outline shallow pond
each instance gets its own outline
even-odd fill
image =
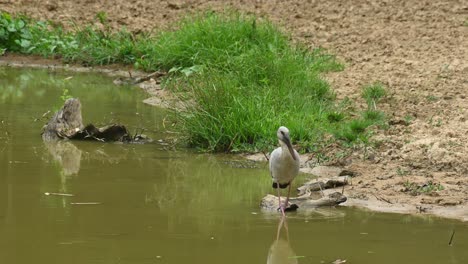
[[[135,87],[113,85],[111,79],[100,75],[20,69],[0,68],[0,263],[149,263],[330,263],[338,259],[347,260],[347,263],[425,263],[468,263],[468,226],[464,223],[436,218],[376,213],[343,207],[324,209],[308,214],[291,213],[276,240],[280,215],[261,212],[258,207],[261,196],[272,190],[266,164],[255,164],[236,161],[230,157],[165,150],[166,146],[156,141],[173,135],[164,133],[163,122],[167,112],[141,103],[145,95]],[[62,142],[58,144],[46,144],[41,141],[40,131],[47,119],[40,119],[45,112],[60,108],[64,89],[82,101],[84,122],[99,124],[119,122],[127,125],[132,132],[145,128],[144,133],[155,139],[154,143],[142,145],[132,144],[108,144],[92,142]],[[452,230],[456,230],[452,246],[447,246]],[[73,194],[74,196],[45,195],[46,192]]]

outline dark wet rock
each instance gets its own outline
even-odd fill
[[[355,172],[350,170],[343,169],[340,173],[339,176],[348,176],[355,177],[359,175]]]

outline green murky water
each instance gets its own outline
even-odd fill
[[[144,126],[146,134],[157,140],[169,136],[163,133],[162,122],[166,112],[140,102],[145,96],[138,88],[114,86],[109,78],[93,74],[58,73],[36,70],[0,68],[0,263],[177,263],[283,263],[330,263],[338,259],[344,259],[349,263],[461,263],[468,263],[468,225],[455,221],[390,214],[373,213],[347,208],[323,209],[310,214],[289,214],[287,221],[287,230],[283,228],[277,242],[278,215],[262,213],[258,208],[259,199],[269,190],[270,182],[266,166],[260,164],[251,168],[222,156],[202,155],[164,150],[164,146],[156,142],[144,145],[109,144],[85,142],[65,142],[49,145],[42,143],[39,133],[45,120],[34,121],[48,110],[61,104],[60,96],[64,88],[82,101],[84,121],[99,124],[118,122],[126,124],[132,132]],[[74,194],[73,197],[45,195],[45,192]],[[453,246],[447,245],[452,229],[456,230]]]

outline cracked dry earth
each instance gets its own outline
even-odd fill
[[[186,1],[100,0],[55,1],[29,0],[0,0],[0,10],[16,13],[23,13],[38,19],[47,19],[67,25],[70,20],[79,24],[93,21],[97,11],[105,11],[113,28],[125,27],[134,32],[167,29],[186,14],[201,10],[222,10],[226,8],[236,9],[270,19],[292,34],[294,39],[305,43],[312,48],[321,46],[327,49],[345,64],[345,70],[323,76],[329,80],[339,99],[347,97],[353,100],[358,108],[363,108],[365,104],[360,97],[360,89],[364,85],[380,80],[387,88],[389,95],[379,106],[390,119],[389,129],[377,132],[373,139],[381,143],[377,147],[366,152],[357,151],[346,160],[346,168],[357,173],[352,185],[348,188],[349,204],[358,204],[377,210],[384,208],[398,208],[389,211],[416,212],[426,212],[468,221],[468,97],[468,2],[463,0],[436,1],[416,0],[297,1],[219,1],[197,0]],[[443,190],[421,193],[409,192],[409,182],[414,186],[443,185]]]

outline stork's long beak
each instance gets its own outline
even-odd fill
[[[284,136],[283,141],[286,145],[287,146],[290,153],[293,159],[296,160],[296,158],[294,154],[294,150],[291,143],[290,138],[288,136]]]

